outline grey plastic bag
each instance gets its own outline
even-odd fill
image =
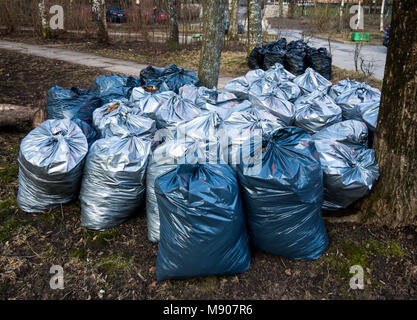
[[[331,98],[321,91],[317,91],[298,99],[295,103],[296,114],[295,119],[295,126],[302,128],[311,134],[315,133],[332,124],[342,121],[342,110]]]
[[[330,87],[328,92],[329,96],[335,99],[340,95],[345,92],[350,90],[351,89],[360,85],[360,83],[354,80],[350,80],[348,77],[347,79],[339,81],[337,84]]]
[[[223,91],[232,93],[240,100],[244,100],[248,99],[249,84],[245,76],[241,76],[230,81],[223,87]]]
[[[377,89],[371,87],[365,83],[361,83],[361,84],[345,92],[336,98],[336,103],[342,108],[343,114],[343,119],[346,120],[352,119],[355,111],[356,105],[363,103],[372,102],[380,102],[381,96],[381,92]]]
[[[158,242],[160,237],[160,227],[159,210],[155,190],[155,182],[158,177],[177,167],[178,164],[187,162],[190,163],[207,159],[215,163],[219,162],[221,163],[225,162],[224,157],[224,153],[217,139],[212,138],[207,141],[203,141],[189,137],[181,140],[172,139],[165,142],[156,148],[150,159],[146,175],[146,206],[148,233],[148,239],[153,242]]]
[[[265,76],[269,77],[269,76],[273,77],[274,80],[278,82],[283,82],[292,81],[297,77],[290,72],[286,70],[282,64],[278,63],[275,64],[275,65],[270,68],[266,71],[265,72]]]
[[[216,112],[212,112],[208,111],[187,122],[180,123],[177,127],[176,136],[176,140],[185,139],[189,137],[196,139],[200,139],[204,141],[206,139],[210,139],[218,136],[220,130],[223,122],[222,117]]]
[[[19,188],[17,198],[17,202],[20,208],[26,212],[40,212],[57,207],[62,204],[69,202],[77,198],[81,181],[83,166],[88,150],[87,139],[79,126],[68,119],[60,120],[47,120],[33,130],[22,140],[18,157],[19,169]]]
[[[201,110],[206,111],[212,111],[216,112],[224,117],[230,109],[234,106],[239,103],[237,97],[233,93],[227,92],[218,91],[214,88],[215,89],[209,89],[205,87],[200,87],[199,86],[195,103]]]
[[[122,223],[138,213],[140,206],[144,203],[145,197],[145,184],[146,170],[151,148],[151,140],[133,136],[127,137],[114,136],[107,138],[98,140],[93,145],[88,155],[85,166],[80,195],[82,220],[81,218],[81,226],[95,230],[102,230],[116,226]]]
[[[144,88],[134,88],[130,98],[130,102],[134,104],[145,114],[149,117],[154,120],[156,119],[156,112],[160,106],[172,97],[175,96],[175,92],[171,91],[157,92],[147,92]]]
[[[362,122],[354,120],[348,120],[333,125],[313,135],[313,139],[320,158],[321,165],[323,170],[324,186],[324,198],[323,209],[330,210],[335,210],[347,207],[364,196],[369,193],[379,177],[379,169],[375,157],[375,152],[371,149],[366,149],[367,141],[367,126]]]
[[[321,75],[311,68],[307,68],[305,72],[294,79],[293,82],[299,86],[304,94],[307,94],[319,89],[319,90],[323,91],[323,90],[327,92],[328,88],[333,84]]]

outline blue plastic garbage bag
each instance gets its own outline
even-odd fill
[[[328,94],[334,99],[335,99],[340,95],[345,92],[351,89],[360,85],[360,83],[354,80],[351,80],[348,78],[338,82],[337,84],[330,87],[329,90]]]
[[[318,155],[312,139],[305,131],[294,127],[286,127],[275,131],[261,143],[254,143],[252,152],[248,145],[243,148],[247,151],[237,169],[240,184],[242,192],[243,202],[248,221],[250,237],[254,245],[263,251],[293,259],[302,260],[313,260],[319,258],[328,246],[328,239],[321,213],[321,209],[323,201],[323,176]],[[265,151],[261,152],[263,146]]]
[[[81,129],[72,121],[68,119],[55,119],[46,121],[33,130],[22,140],[18,157],[19,167],[19,188],[17,198],[17,202],[20,208],[26,212],[40,212],[57,207],[62,204],[69,202],[77,198],[80,186],[85,158],[88,151],[87,139]]]
[[[46,106],[49,118],[52,119],[79,119],[91,124],[93,111],[97,108],[100,107],[101,103],[100,99],[93,93],[87,90],[77,88],[65,89],[58,86],[54,86],[48,91],[46,99]]]
[[[330,210],[334,210],[346,208],[353,203],[368,194],[379,178],[379,169],[375,157],[375,152],[371,149],[367,149],[367,127],[363,122],[355,120],[347,120],[328,127],[313,135],[313,139],[320,157],[321,165],[323,169],[324,185],[324,198],[323,209]]]
[[[251,257],[248,238],[237,178],[232,169],[225,164],[183,164],[156,179],[156,191],[160,210],[161,228],[156,267],[157,280],[163,280],[222,274],[226,275],[240,273],[246,271],[250,265]]]
[[[148,139],[144,139],[135,136],[125,137],[113,136],[108,138],[97,140],[93,145],[87,157],[84,172],[80,193],[81,211],[82,216],[81,221],[81,226],[95,230],[102,230],[117,226],[132,217],[138,214],[141,206],[145,201],[145,186],[146,170],[151,148],[151,143]]]
[[[308,94],[316,90],[325,91],[327,92],[328,88],[333,84],[317,72],[311,68],[307,68],[305,72],[294,79],[293,82],[299,86],[304,94]]]
[[[188,84],[192,84],[196,86],[200,86],[200,82],[197,74],[193,71],[184,69],[179,67],[174,64],[172,64],[167,67],[163,70],[162,76],[169,89],[173,91],[178,94],[181,87]]]
[[[92,91],[101,99],[102,105],[106,104],[115,100],[124,98],[129,99],[133,88],[140,86],[140,79],[130,76],[111,74],[112,75],[102,76],[98,77],[92,86]]]
[[[149,92],[142,88],[134,88],[130,98],[130,102],[136,106],[144,113],[149,117],[154,120],[156,119],[156,112],[162,104],[163,104],[172,97],[176,95],[173,91],[155,92]]]
[[[148,81],[157,79],[161,77],[164,70],[161,68],[153,67],[151,64],[144,69],[141,70],[140,75],[140,79],[141,85],[147,85],[145,84],[149,82]]]

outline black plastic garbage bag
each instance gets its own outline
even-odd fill
[[[247,146],[243,150],[248,150],[243,157],[243,161],[238,165],[237,169],[245,211],[247,216],[250,237],[255,247],[267,252],[293,259],[302,260],[311,260],[318,259],[328,247],[328,239],[321,214],[321,209],[323,201],[323,177],[319,159],[314,143],[310,136],[302,130],[294,127],[287,127],[274,132],[262,142],[252,145],[253,150]],[[264,153],[258,150],[264,147]],[[253,152],[258,156],[252,156]]]
[[[112,75],[102,76],[98,77],[92,86],[92,92],[96,94],[101,100],[101,105],[106,104],[115,100],[124,98],[129,99],[132,91],[134,87],[140,87],[140,79],[130,76],[111,74]]]
[[[307,68],[307,69],[304,74],[302,74],[296,77],[296,78],[292,81],[300,87],[304,95],[312,92],[316,90],[324,91],[327,92],[329,87],[333,84],[318,73],[311,68]]]
[[[343,112],[343,119],[348,120],[353,119],[356,107],[358,104],[372,102],[380,102],[381,96],[381,92],[377,89],[371,87],[365,83],[361,83],[361,84],[343,93],[337,97],[336,102],[341,108]]]
[[[156,119],[156,112],[159,108],[164,103],[171,98],[176,95],[173,91],[155,92],[149,92],[142,88],[134,88],[130,98],[130,102],[136,106],[145,114],[149,117],[154,120]]]
[[[177,279],[211,275],[228,275],[244,272],[249,268],[251,259],[249,242],[237,179],[235,174],[231,168],[224,164],[215,165],[209,164],[183,164],[156,179],[156,186],[161,222],[161,238],[159,243],[156,267],[157,280]]]
[[[335,210],[347,207],[369,193],[379,177],[379,169],[375,157],[375,152],[371,149],[366,149],[367,126],[362,122],[354,120],[348,120],[333,125],[312,136],[319,154],[324,177],[324,200],[323,209],[330,210]]]
[[[147,139],[143,139],[135,136],[125,137],[112,136],[108,138],[97,140],[93,145],[89,153],[86,161],[80,194],[81,208],[81,226],[95,230],[102,230],[116,226],[120,224],[139,213],[140,208],[145,200],[145,179],[146,169],[151,148],[151,142]]]
[[[304,51],[296,50],[291,50],[289,51],[288,51],[285,57],[284,64],[286,69],[293,74],[297,76],[303,74],[307,67],[306,64],[306,54]]]
[[[255,47],[250,54],[248,58],[248,67],[251,69],[262,69],[264,68],[264,64],[265,50],[261,46],[259,47]]]
[[[331,80],[332,72],[332,59],[326,48],[318,48],[320,49],[312,48],[308,48],[307,53],[307,65],[312,68],[321,75],[328,80]]]
[[[49,118],[52,119],[79,119],[91,124],[93,111],[97,108],[100,107],[101,103],[100,99],[93,93],[87,90],[77,88],[65,89],[58,86],[54,86],[48,91],[46,99],[46,106]]]
[[[163,76],[162,75],[164,70],[163,68],[158,68],[151,65],[150,65],[140,71],[140,81],[142,86],[146,85],[146,82],[147,84],[149,80],[154,80],[159,78]]]
[[[270,50],[275,50],[284,49],[284,51],[287,47],[287,42],[286,38],[280,38],[279,40],[275,41],[268,42],[268,43],[264,45],[265,49]]]
[[[174,64],[172,64],[165,68],[162,75],[166,84],[167,84],[168,88],[178,94],[181,87],[188,84],[192,84],[196,86],[200,86],[200,82],[197,74],[193,71],[184,69],[179,67]]]
[[[72,121],[78,125],[83,132],[87,140],[87,141],[89,148],[90,148],[93,143],[100,137],[99,133],[91,126],[87,123],[79,119],[72,119]]]
[[[22,140],[18,157],[19,169],[19,186],[17,198],[17,202],[20,208],[26,212],[40,212],[60,206],[77,198],[80,186],[84,163],[88,150],[87,140],[84,134],[77,124],[68,119],[60,119],[58,120],[47,120],[33,130]]]
[[[345,92],[349,91],[351,89],[360,85],[360,83],[354,80],[350,80],[348,77],[347,79],[339,81],[337,84],[330,87],[328,93],[333,99],[335,99],[340,95]]]
[[[270,49],[266,48],[265,50],[264,65],[264,70],[267,70],[273,66],[277,63],[284,64],[287,52],[286,50],[282,49]]]

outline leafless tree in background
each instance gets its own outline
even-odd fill
[[[239,0],[231,0],[231,8],[229,22],[229,29],[228,33],[230,41],[231,40],[237,40],[238,38],[238,18]]]
[[[385,3],[387,1],[383,0],[382,1],[380,17],[380,31],[383,32],[384,30],[384,19]]]
[[[177,13],[176,0],[168,0],[168,9],[169,19],[170,29],[169,42],[169,46],[170,50],[177,50],[179,47],[179,34],[177,18]]]
[[[47,39],[45,38],[50,38],[51,34],[49,26],[47,19],[47,15],[45,5],[45,1],[43,0],[38,0],[38,6],[41,25],[41,34],[42,38]]]
[[[248,53],[250,54],[255,47],[261,46],[263,41],[262,32],[262,19],[261,0],[248,0]]]

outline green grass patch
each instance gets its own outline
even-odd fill
[[[123,253],[113,254],[115,253],[108,255],[99,259],[98,264],[109,276],[114,276],[120,273],[123,273],[132,269],[134,261],[134,256],[129,256]]]
[[[3,221],[0,226],[0,243],[6,242],[8,240],[22,227],[27,224],[27,223],[20,220],[16,218],[10,218],[10,219]]]

